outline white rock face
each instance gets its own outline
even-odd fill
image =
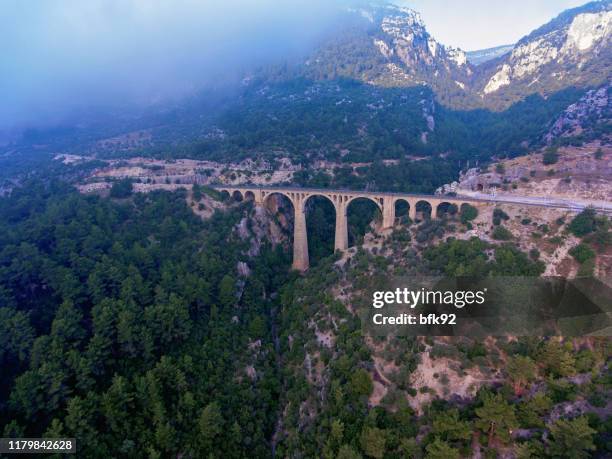
[[[452,65],[461,67],[468,75],[472,72],[469,68],[466,53],[460,49],[441,45],[427,32],[425,25],[419,13],[409,8],[390,6],[385,6],[381,18],[381,29],[389,38],[385,40],[374,39],[374,44],[383,55],[389,59],[392,55],[400,60],[407,67],[412,68],[421,63],[432,66],[440,59],[444,67],[449,71]],[[437,78],[438,74],[433,75]]]
[[[558,49],[550,44],[546,36],[527,44],[515,48],[511,54],[511,58],[514,62],[512,70],[512,77],[519,78],[534,73],[542,66],[557,58],[558,54]]]
[[[434,57],[436,56],[437,48],[438,44],[437,43],[433,38],[429,37],[427,42],[428,46],[428,48],[432,56]]]
[[[522,79],[538,73],[542,67],[556,60],[560,62],[575,62],[578,69],[583,63],[582,59],[583,53],[608,40],[612,34],[612,11],[604,11],[597,13],[585,13],[577,15],[565,29],[556,30],[515,47],[508,59],[489,80],[484,89],[485,94],[491,93],[508,84],[514,79]],[[557,78],[563,78],[564,74],[560,74]]]
[[[491,78],[487,84],[484,89],[484,93],[488,94],[496,91],[503,86],[510,85],[510,79],[511,67],[505,63],[500,70]]]
[[[381,53],[381,54],[387,58],[389,58],[394,54],[394,50],[387,45],[384,41],[378,39],[374,39],[374,43]]]
[[[414,37],[414,35],[410,29],[405,26],[405,22],[403,18],[391,17],[385,17],[382,22],[382,30],[387,34],[397,40],[403,40],[409,43],[411,43]]]
[[[449,58],[459,66],[464,66],[467,62],[467,56],[465,52],[458,48],[446,47],[446,51]]]
[[[607,11],[594,14],[587,13],[576,16],[569,28],[566,42],[563,48],[564,52],[570,52],[573,48],[582,51],[587,50],[607,36],[609,36],[612,29],[612,11]]]
[[[422,35],[425,31],[425,25],[419,13],[409,8],[399,7],[393,7],[391,6],[387,8],[389,12],[382,20],[382,31],[397,40],[402,40],[411,43],[414,39],[415,35]]]
[[[516,78],[523,78],[538,71],[544,65],[552,61],[558,57],[559,53],[558,49],[550,43],[549,37],[545,36],[523,45],[517,46],[512,52],[509,60],[511,64],[504,64],[489,81],[484,90],[485,95],[495,91],[501,87],[510,84],[511,79]]]

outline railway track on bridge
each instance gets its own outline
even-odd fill
[[[544,208],[553,208],[573,212],[578,212],[589,206],[588,203],[580,203],[542,198],[511,196],[449,196],[417,194],[332,189],[289,187],[237,186],[216,185],[212,188],[243,199],[252,199],[256,205],[265,205],[271,196],[280,194],[286,197],[293,205],[294,220],[293,268],[304,272],[309,267],[308,240],[306,221],[306,204],[311,197],[320,196],[327,198],[334,206],[336,215],[335,238],[334,248],[338,251],[348,250],[347,208],[353,200],[363,198],[370,200],[378,206],[382,215],[382,229],[392,228],[395,221],[395,204],[401,200],[408,204],[408,215],[414,221],[417,216],[417,208],[426,204],[430,206],[430,219],[438,218],[438,208],[444,204],[454,204],[459,208],[465,204],[484,205],[498,205],[502,204],[528,206]],[[604,206],[593,206],[599,211],[608,214],[612,214],[612,204],[604,203]]]
[[[574,202],[549,198],[539,198],[528,196],[516,196],[510,195],[483,197],[478,197],[467,195],[434,195],[411,193],[405,193],[377,191],[363,191],[339,188],[331,189],[323,188],[284,187],[248,185],[233,186],[221,185],[214,185],[210,188],[226,190],[230,189],[245,191],[257,189],[273,192],[289,191],[290,192],[302,192],[312,194],[323,193],[327,194],[331,193],[342,194],[358,194],[365,197],[387,196],[400,199],[405,198],[413,199],[453,201],[499,204],[524,205],[532,207],[536,207],[551,208],[573,212],[579,212],[588,207],[593,207],[597,212],[612,216],[612,201],[604,206],[597,203]]]

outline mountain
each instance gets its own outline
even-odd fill
[[[213,90],[171,107],[132,117],[111,116],[101,120],[54,130],[29,130],[22,135],[22,145],[6,145],[5,151],[25,150],[38,154],[42,151],[111,156],[153,155],[163,157],[213,159],[229,162],[249,157],[288,158],[305,166],[321,159],[346,163],[413,158],[449,159],[455,173],[469,161],[488,162],[491,158],[521,155],[561,138],[564,143],[584,131],[552,129],[554,123],[561,127],[572,123],[572,107],[589,91],[607,87],[612,65],[610,43],[612,0],[605,0],[569,10],[521,39],[511,51],[474,66],[464,51],[439,43],[428,31],[418,12],[409,8],[377,3],[342,9],[335,27],[307,52],[287,62],[249,70],[241,85],[230,90]],[[590,116],[582,117],[580,123],[589,130],[588,139],[609,136],[608,110],[581,108],[601,98],[588,97],[578,105],[581,113],[595,113],[603,122],[592,123]],[[396,186],[384,178],[384,169],[376,186]],[[489,57],[493,50],[482,50],[479,55]],[[348,186],[352,176],[339,185]]]
[[[495,47],[478,50],[470,51],[466,52],[467,58],[470,63],[477,66],[483,63],[499,57],[511,51],[514,47],[513,43],[512,45],[503,45]]]
[[[510,53],[483,65],[482,69],[472,82],[472,89],[481,96],[488,106],[504,101],[513,101],[532,93],[549,94],[571,86],[590,88],[599,86],[609,80],[612,63],[611,33],[612,29],[612,2],[607,0],[589,3],[584,6],[565,11],[557,17],[520,40]]]
[[[376,4],[357,9],[348,9],[342,22],[345,26],[324,42],[296,70],[297,74],[315,79],[349,78],[377,86],[396,87],[427,85],[435,92],[438,100],[453,108],[469,108],[484,107],[501,110],[533,93],[548,94],[573,86],[585,88],[600,86],[608,79],[611,63],[612,0],[594,2],[563,12],[556,18],[522,38],[515,46],[504,46],[470,53],[439,43],[428,31],[419,14],[412,9],[388,4]]]
[[[400,87],[424,85],[431,87],[441,99],[448,100],[463,96],[473,73],[473,67],[468,61],[466,53],[460,49],[444,45],[438,42],[429,33],[419,13],[409,8],[388,4],[373,4],[366,7],[347,9],[341,22],[344,26],[318,47],[303,63],[294,70],[295,74],[317,80],[324,79],[349,78],[376,86],[391,87]]]

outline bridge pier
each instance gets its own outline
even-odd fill
[[[293,261],[292,268],[299,271],[306,271],[309,267],[308,241],[307,236],[307,231],[305,213],[305,202],[299,194],[296,194],[293,201],[294,211],[294,226],[293,249]]]
[[[334,251],[344,251],[348,249],[348,236],[347,213],[347,208],[346,204],[341,197],[335,202],[336,215],[335,238]]]
[[[384,197],[382,205],[382,217],[383,215],[382,229],[392,228],[394,224],[395,220],[395,199],[388,197]]]

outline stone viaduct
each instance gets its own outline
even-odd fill
[[[232,197],[238,199],[252,200],[257,205],[265,206],[271,196],[278,195],[284,196],[292,203],[294,211],[293,268],[302,271],[308,270],[309,265],[308,242],[306,226],[306,204],[309,199],[315,196],[321,196],[328,199],[334,206],[336,213],[335,238],[335,250],[345,251],[348,247],[347,209],[351,202],[357,199],[364,198],[374,202],[382,214],[382,229],[391,228],[394,224],[396,203],[402,201],[408,205],[409,217],[414,220],[417,214],[417,205],[423,206],[428,204],[431,210],[431,218],[437,218],[439,209],[442,204],[455,204],[458,208],[467,203],[474,205],[488,202],[476,199],[440,196],[373,192],[361,192],[346,190],[316,189],[302,188],[283,188],[247,186],[214,186],[216,190],[227,193]]]

